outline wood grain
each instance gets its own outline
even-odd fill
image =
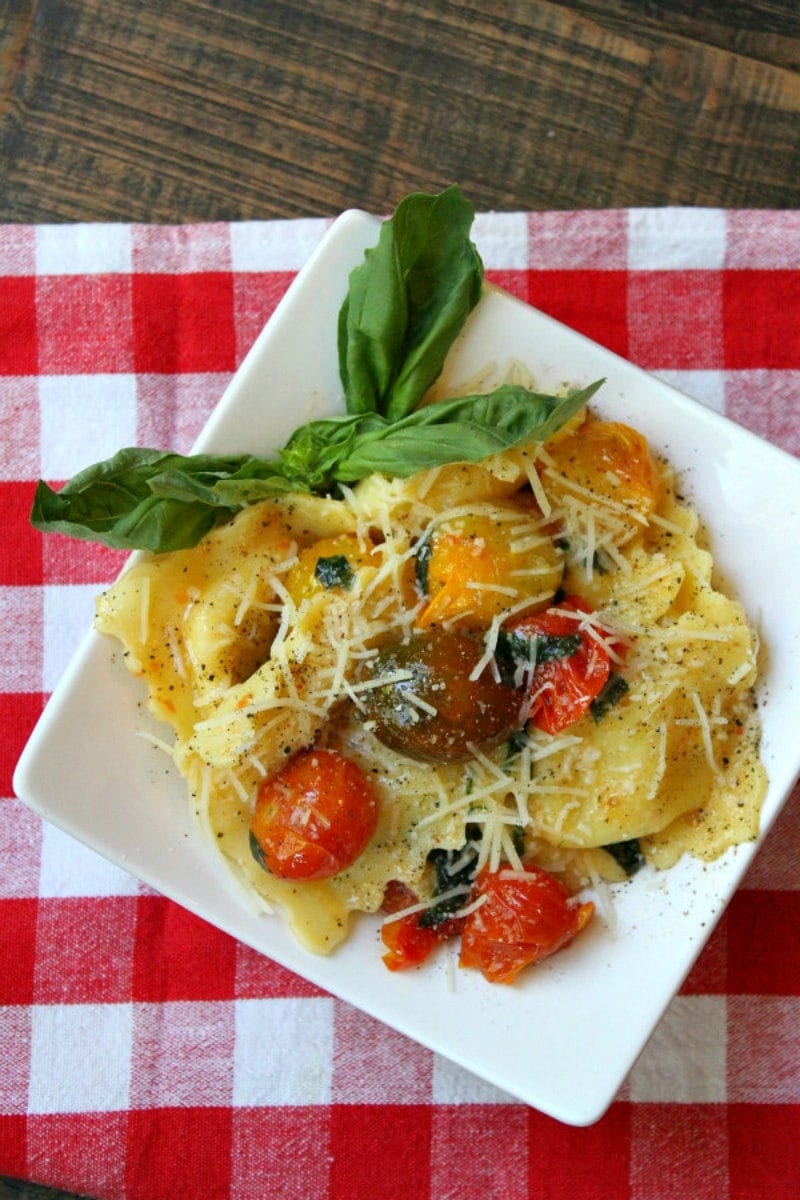
[[[800,19],[795,2],[722,3],[542,2],[462,0],[159,0],[0,0],[0,221],[106,220],[181,221],[325,215],[355,204],[384,213],[408,190],[438,188],[456,179],[480,208],[561,208],[667,204],[795,207],[800,161]]]

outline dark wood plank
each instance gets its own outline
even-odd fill
[[[10,1177],[2,1176],[0,1180],[0,1200],[90,1200],[90,1197],[80,1196],[58,1189],[53,1189]]]
[[[153,221],[261,218],[330,213],[354,204],[385,212],[408,190],[459,181],[480,208],[561,208],[670,203],[736,206],[795,206],[800,162],[800,75],[793,68],[799,45],[794,3],[722,4],[483,3],[440,0],[269,0],[163,0],[158,6],[138,0],[0,0],[8,81],[0,102],[3,173],[0,182],[0,220],[131,219]],[[756,28],[745,10],[756,8],[764,21]]]

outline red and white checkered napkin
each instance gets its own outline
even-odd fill
[[[91,618],[93,594],[119,570],[120,556],[30,531],[27,518],[35,478],[58,480],[132,442],[187,450],[251,342],[328,223],[312,220],[164,228],[125,225],[0,227],[0,723],[0,1171],[113,1200],[489,1200],[599,1200],[797,1200],[800,1191],[800,795],[795,794],[702,956],[605,1119],[589,1129],[570,1129],[527,1108],[260,957],[149,890],[35,817],[12,796],[11,772],[31,726]],[[800,451],[800,213],[676,209],[478,216],[475,233],[492,279],[787,449]]]

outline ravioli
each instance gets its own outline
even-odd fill
[[[254,895],[283,911],[298,940],[315,953],[329,953],[346,937],[353,914],[378,912],[391,881],[405,882],[424,901],[432,895],[430,852],[463,847],[469,830],[480,830],[480,865],[518,867],[524,856],[561,875],[573,888],[625,876],[609,847],[635,839],[653,867],[670,867],[685,852],[708,860],[757,835],[766,778],[758,753],[760,729],[754,697],[759,642],[740,604],[715,586],[711,554],[701,544],[697,515],[677,497],[672,470],[650,454],[641,436],[584,413],[547,443],[516,448],[483,463],[446,465],[402,480],[372,475],[336,499],[296,495],[252,505],[190,550],[138,556],[97,603],[96,627],[121,641],[128,667],[146,686],[150,711],[174,732],[170,754],[185,779],[202,828]],[[387,638],[408,639],[420,627],[475,628],[482,639],[473,672],[497,672],[500,639],[520,616],[553,608],[564,594],[578,596],[588,609],[582,628],[609,652],[622,686],[607,712],[587,711],[566,730],[551,735],[529,722],[517,737],[492,745],[477,743],[466,762],[425,764],[384,744],[363,706],[370,665]],[[250,853],[249,827],[258,790],[291,756],[310,745],[337,749],[367,772],[379,795],[379,825],[355,863],[328,880],[297,883],[268,874]],[[443,558],[436,587],[421,575],[418,563],[438,529],[469,546],[457,570]],[[313,564],[323,555],[348,561],[347,586],[317,578]]]

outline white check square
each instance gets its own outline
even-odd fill
[[[527,218],[524,213],[510,213],[506,214],[476,214],[472,232],[473,239],[487,267],[494,269],[526,269],[528,260],[528,244],[529,238]]]
[[[59,480],[66,479],[95,461],[111,456],[122,447],[136,445],[137,419],[135,375],[121,374],[42,376],[39,380],[39,397],[41,428],[41,473],[46,479]]]
[[[128,1004],[92,1004],[60,1005],[35,1005],[32,1011],[29,1111],[33,1114],[91,1112],[107,1112],[127,1109],[129,1101],[132,1035],[132,1006]]]
[[[236,272],[297,271],[304,265],[319,243],[331,223],[327,218],[306,218],[289,221],[245,221],[231,225],[231,244],[232,268]]]
[[[39,225],[36,231],[36,274],[41,275],[76,275],[122,273],[130,273],[132,261],[130,225],[120,223],[78,223],[65,225]]]
[[[85,845],[47,821],[42,826],[42,838],[38,892],[41,897],[48,898],[125,896],[137,895],[140,889],[135,879]]]
[[[311,998],[281,998],[242,1000],[236,1002],[233,1101],[234,1106],[297,1105],[326,1104],[330,1102],[333,1047],[333,1000],[327,997]]]
[[[632,270],[695,270],[700,269],[721,270],[725,263],[727,225],[725,211],[716,209],[678,208],[657,208],[653,209],[633,209],[629,211],[628,267]]]
[[[45,691],[52,692],[69,664],[82,639],[90,628],[93,620],[95,598],[99,589],[97,585],[62,584],[58,585],[46,585],[43,590],[44,602],[43,685]]]

